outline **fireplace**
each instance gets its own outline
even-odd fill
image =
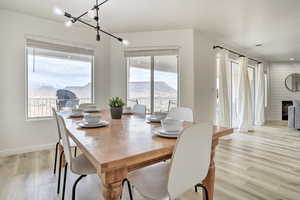
[[[293,105],[293,101],[282,101],[282,120],[288,120],[288,107]]]

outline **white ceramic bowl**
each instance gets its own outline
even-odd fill
[[[161,120],[161,125],[164,130],[168,132],[179,131],[181,131],[183,128],[183,121],[179,120],[177,120],[173,119],[167,118],[163,120]]]
[[[75,115],[82,115],[83,113],[83,109],[75,108],[72,109],[72,114]]]
[[[95,114],[89,113],[85,113],[83,119],[85,121],[89,123],[97,123],[99,122],[101,118],[101,114]]]

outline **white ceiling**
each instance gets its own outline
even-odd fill
[[[300,61],[300,1],[298,0],[185,0],[111,0],[101,7],[101,16],[102,24],[107,30],[115,32],[130,32],[174,29],[193,28],[197,29],[211,37],[230,45],[238,47],[250,54],[259,55],[267,60],[278,61],[287,61],[291,56]],[[64,21],[62,17],[53,15],[52,8],[56,6],[63,8],[74,15],[78,14],[92,7],[96,1],[92,0],[0,0],[0,7],[25,13],[36,16],[58,21]],[[263,47],[254,47],[258,43],[263,43]]]

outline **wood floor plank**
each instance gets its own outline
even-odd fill
[[[221,139],[216,154],[216,173],[215,200],[300,200],[300,132],[288,128],[279,124],[272,124],[265,126],[256,128],[254,132],[246,133],[237,133],[225,139]],[[35,152],[0,158],[0,200],[58,200],[61,198],[56,193],[57,176],[53,175],[54,150],[46,150],[45,151]],[[97,175],[91,175],[82,180],[78,185],[77,194],[77,200],[91,200],[98,199],[101,193],[99,189],[101,185]],[[192,189],[184,194],[180,199],[183,200],[193,200],[202,199],[201,193],[195,193]],[[66,200],[71,198],[71,187],[77,176],[69,172],[67,182]],[[143,200],[143,198],[136,192],[136,200]],[[125,189],[123,199],[129,199]]]

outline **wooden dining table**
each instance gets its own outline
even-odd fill
[[[108,126],[99,128],[80,128],[76,123],[81,118],[71,118],[66,115],[63,115],[66,124],[67,132],[77,145],[80,150],[89,160],[97,170],[97,174],[101,180],[101,188],[103,196],[105,200],[115,200],[119,199],[122,191],[122,181],[127,177],[130,172],[171,158],[176,143],[176,139],[166,138],[160,137],[153,134],[154,129],[161,125],[158,123],[149,123],[145,121],[145,116],[135,115],[123,115],[121,119],[111,119],[109,111],[105,110],[101,111],[102,119],[106,120],[110,123]],[[210,166],[208,174],[203,183],[207,188],[209,192],[209,199],[213,200],[214,185],[215,179],[215,164],[214,160],[216,147],[220,137],[232,134],[234,129],[214,126],[214,130],[212,146]],[[191,123],[185,123],[185,127],[193,125]]]

